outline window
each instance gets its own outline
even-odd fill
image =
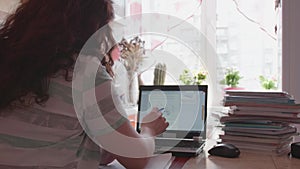
[[[220,60],[218,67],[219,70],[223,70],[224,71],[226,67],[234,67],[240,71],[242,78],[240,82],[241,87],[252,90],[263,89],[259,82],[259,76],[261,76],[274,79],[278,85],[278,89],[281,89],[281,56],[278,52],[278,39],[280,38],[275,32],[275,26],[277,21],[276,16],[275,4],[274,0],[268,0],[264,1],[258,0],[245,1],[237,0],[217,0],[217,25],[216,29],[217,41],[217,53]],[[218,79],[222,79],[222,71],[220,72]]]
[[[222,97],[222,93],[224,86],[219,83],[224,76],[226,68],[233,67],[237,69],[242,77],[239,86],[245,89],[254,90],[262,90],[259,79],[260,75],[273,79],[277,82],[278,90],[281,90],[281,67],[281,53],[278,47],[281,41],[280,33],[275,34],[275,26],[278,20],[278,13],[276,13],[274,0],[268,0],[264,1],[258,0],[247,1],[235,0],[193,0],[189,1],[183,0],[124,0],[125,16],[144,13],[158,13],[165,14],[180,18],[181,22],[186,22],[191,24],[207,37],[206,41],[212,49],[208,49],[207,45],[203,45],[203,41],[199,40],[194,40],[192,30],[188,28],[180,30],[180,34],[184,34],[188,36],[192,35],[188,44],[199,46],[200,50],[203,51],[202,56],[197,56],[186,46],[177,39],[173,39],[164,35],[152,34],[139,34],[145,40],[148,51],[148,60],[146,59],[146,67],[154,63],[162,62],[167,63],[167,73],[166,84],[171,84],[180,83],[179,77],[183,70],[187,68],[193,71],[206,69],[210,75],[206,81],[213,89],[214,95],[210,97],[214,99],[213,104],[220,104]],[[153,77],[154,65],[150,69],[142,74],[143,79],[146,84],[153,84]],[[135,25],[131,25],[132,29],[141,26],[142,20],[137,20]],[[139,27],[141,33],[148,28]],[[135,35],[127,35],[127,39]],[[152,23],[156,25],[162,23]],[[208,51],[213,49],[215,51]]]

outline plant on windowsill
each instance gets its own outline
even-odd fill
[[[237,70],[233,68],[227,68],[226,71],[224,79],[220,81],[220,84],[228,86],[228,87],[224,89],[227,90],[239,90],[244,88],[239,88],[238,86],[240,79],[244,78],[238,73],[241,73]]]
[[[186,68],[180,76],[179,79],[183,84],[188,85],[201,85],[204,80],[205,82],[205,80],[207,76],[207,72],[205,71],[201,71],[192,73],[187,69]]]
[[[120,59],[127,71],[128,75],[128,88],[129,102],[133,104],[136,104],[138,92],[138,83],[141,83],[140,77],[137,71],[142,62],[144,58],[145,50],[145,41],[144,41],[138,36],[135,37],[129,41],[127,41],[124,37],[119,44],[120,50],[121,48],[120,54],[121,58]]]
[[[277,80],[274,78],[267,78],[261,75],[262,76],[259,76],[261,86],[266,90],[275,90],[277,89],[276,82]]]

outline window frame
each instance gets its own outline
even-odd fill
[[[299,102],[300,98],[300,77],[297,72],[300,72],[300,67],[299,65],[300,61],[300,57],[298,56],[300,52],[300,48],[298,46],[300,43],[300,33],[296,31],[300,30],[300,24],[297,20],[300,12],[297,8],[300,4],[300,0],[283,0],[282,3],[282,87],[283,91],[286,91],[295,97],[295,100]]]

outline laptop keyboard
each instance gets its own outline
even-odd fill
[[[198,148],[204,143],[202,142],[198,142],[194,141],[190,142],[192,141],[180,141],[179,144],[176,145],[176,147],[185,147]]]
[[[156,146],[167,146],[182,147],[193,148],[197,148],[201,147],[201,145],[205,142],[199,142],[188,140],[178,140],[162,139],[156,139],[155,142]]]

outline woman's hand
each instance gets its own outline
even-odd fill
[[[152,137],[160,134],[164,132],[169,125],[169,123],[165,121],[167,120],[162,116],[162,113],[158,111],[158,108],[153,108],[152,111],[145,116],[142,121],[141,128],[141,134],[144,135],[148,135]]]

